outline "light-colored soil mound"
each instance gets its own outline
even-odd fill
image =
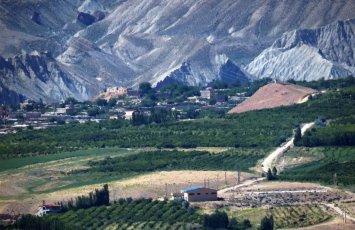
[[[231,113],[240,113],[249,111],[254,110],[258,110],[277,107],[282,106],[293,105],[291,104],[301,103],[305,102],[309,95],[316,93],[316,90],[309,88],[296,85],[292,84],[282,83],[271,83],[264,86],[259,89],[256,93],[246,100],[228,112]]]

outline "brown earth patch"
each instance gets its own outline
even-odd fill
[[[244,101],[228,112],[229,113],[240,113],[254,110],[258,110],[283,106],[293,105],[292,104],[305,102],[307,97],[312,94],[316,93],[316,90],[309,88],[287,83],[271,83],[262,87],[249,98]]]

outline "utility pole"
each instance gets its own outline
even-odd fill
[[[210,181],[208,177],[207,188],[211,187],[210,186]]]
[[[237,174],[237,184],[240,184],[240,171],[238,169]]]
[[[225,178],[225,185],[227,185],[227,172],[225,170],[225,176],[224,174]]]
[[[334,185],[337,186],[337,175],[335,172],[333,177]]]
[[[217,184],[217,191],[219,188],[219,174],[217,174],[217,182],[216,180]]]
[[[344,211],[344,223],[346,223],[346,211]]]
[[[169,197],[168,196],[167,193],[168,185],[169,184],[165,183],[165,198]]]

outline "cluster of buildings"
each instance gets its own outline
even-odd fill
[[[126,119],[130,120],[135,112],[142,113],[149,116],[151,107],[144,107],[141,105],[142,99],[139,91],[130,88],[118,87],[109,87],[95,99],[105,99],[108,103],[111,99],[115,99],[114,104],[110,108],[93,103],[89,103],[85,105],[85,109],[83,109],[83,103],[75,103],[51,105],[47,105],[41,104],[42,108],[38,109],[36,103],[30,100],[27,100],[20,104],[20,108],[15,111],[0,105],[0,134],[14,133],[21,129],[42,129],[58,125],[59,124],[74,122],[83,123],[90,121],[99,122],[103,120],[116,119]],[[199,111],[210,108],[223,109],[228,110],[245,99],[244,95],[240,94],[235,96],[226,96],[223,89],[206,88],[200,91],[200,96],[189,97],[184,101],[177,101],[169,102],[162,100],[158,101],[155,107],[167,109],[173,111],[177,119],[187,119],[192,118],[187,114],[191,111]],[[157,91],[156,94],[157,98],[162,98],[162,92]],[[96,113],[90,113],[89,109],[101,111]],[[215,103],[210,103],[212,99]]]
[[[98,95],[97,98],[102,98],[106,100],[108,100],[112,98],[118,98],[127,97],[136,98],[136,99],[140,97],[139,91],[131,88],[119,87],[108,87],[106,90]]]

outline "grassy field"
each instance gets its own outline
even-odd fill
[[[280,174],[280,179],[294,181],[306,181],[322,183],[330,185],[334,184],[335,177],[338,186],[354,190],[355,180],[355,148],[351,147],[320,147],[318,148],[295,148],[287,153],[288,157],[309,157],[315,160],[308,163],[287,170]]]
[[[85,184],[104,183],[106,181],[112,180],[116,177],[108,174],[100,174],[92,175],[92,178],[83,175],[88,169],[88,162],[92,160],[98,160],[103,159],[106,157],[123,157],[132,154],[136,154],[139,150],[133,150],[114,148],[106,148],[104,149],[94,149],[69,153],[48,155],[44,156],[36,156],[23,158],[9,159],[1,159],[0,162],[1,166],[0,179],[0,199],[6,197],[7,199],[12,198],[17,198],[34,194],[48,193],[48,192],[82,185]]]
[[[313,205],[297,205],[295,206],[289,206],[279,207],[271,209],[259,208],[242,209],[232,208],[227,208],[226,210],[230,216],[236,217],[238,220],[249,219],[253,225],[253,229],[257,229],[258,225],[259,225],[262,218],[267,215],[272,215],[274,219],[276,229],[285,228],[295,228],[309,226],[313,225],[329,220],[331,217],[331,215],[323,211],[319,206]]]
[[[129,152],[125,149],[113,147],[110,148],[96,148],[85,150],[81,150],[70,152],[60,153],[56,154],[40,155],[31,156],[5,159],[0,159],[0,172],[8,170],[17,169],[22,167],[39,163],[45,163],[53,161],[57,161],[70,158],[91,157],[109,156],[113,155],[114,156]]]

